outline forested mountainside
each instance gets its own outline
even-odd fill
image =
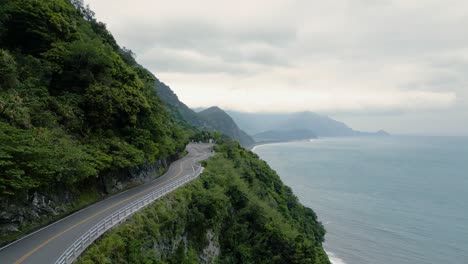
[[[216,149],[219,153],[204,165],[207,169],[200,179],[155,204],[100,240],[81,261],[85,263],[149,263],[162,261],[169,263],[186,263],[219,261],[223,263],[329,263],[321,245],[325,231],[312,210],[304,207],[271,169],[253,153],[217,133],[197,130],[187,125],[181,116],[174,115],[174,109],[161,101],[155,88],[160,82],[149,72],[135,62],[131,51],[118,45],[103,23],[96,21],[92,11],[83,7],[80,0],[7,0],[0,3],[0,244],[10,241],[71,212],[130,186],[142,183],[160,175],[171,160],[178,158],[188,141],[216,137],[220,144]]]
[[[258,263],[310,263],[321,264],[330,263],[322,247],[325,231],[312,210],[301,205],[291,189],[283,184],[278,175],[254,154],[230,140],[223,140],[215,149],[217,154],[203,164],[206,168],[200,178],[157,201],[99,240],[77,262],[81,264],[102,263]]]
[[[215,129],[235,140],[239,142],[242,146],[246,147],[250,146],[256,142],[249,136],[249,135],[239,128],[232,118],[228,114],[218,107],[214,106],[204,110],[198,113],[199,116],[207,122]]]
[[[136,64],[129,50],[119,47],[105,25],[94,19],[93,12],[74,1],[75,5],[65,0],[9,0],[0,2],[0,203],[2,210],[0,217],[1,240],[15,233],[25,225],[42,221],[49,216],[58,215],[97,199],[103,194],[112,191],[117,183],[142,170],[153,170],[157,172],[164,169],[166,162],[183,150],[188,138],[187,132],[175,125],[167,113],[154,88],[155,80],[148,71]]]
[[[213,132],[218,131],[228,136],[237,141],[246,147],[252,145],[254,141],[251,136],[241,130],[230,116],[220,108],[215,106],[204,110],[197,113],[191,109],[178,99],[177,95],[165,84],[157,80],[156,85],[156,89],[162,101],[165,103],[172,118],[185,127],[189,124],[192,126],[202,130]]]
[[[186,124],[190,124],[195,127],[202,130],[214,132],[214,131],[218,131],[228,136],[237,141],[246,147],[251,146],[254,142],[251,136],[241,130],[228,114],[218,107],[212,107],[197,113],[188,107],[178,99],[177,95],[166,85],[164,83],[157,81],[156,88],[161,99],[168,107],[170,115],[181,124],[187,126]]]
[[[213,130],[208,123],[199,116],[195,111],[191,110],[188,106],[181,102],[175,93],[164,83],[160,81],[155,77],[156,81],[156,90],[158,95],[165,104],[171,117],[177,122],[186,127],[190,125],[200,129]]]

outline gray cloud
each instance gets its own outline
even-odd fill
[[[335,114],[359,128],[377,124],[376,119],[386,119],[392,124],[389,130],[424,132],[431,126],[440,133],[441,128],[436,125],[440,121],[439,114],[444,114],[447,133],[463,131],[468,132],[468,125],[459,126],[465,116],[460,111],[468,112],[468,37],[465,27],[468,23],[468,2],[455,0],[423,0],[417,1],[395,0],[312,1],[298,0],[221,1],[211,0],[194,1],[114,0],[88,0],[98,17],[105,22],[121,44],[132,49],[137,55],[138,61],[153,71],[172,86],[182,99],[193,106],[206,106],[217,104],[223,107],[253,111],[296,111],[307,110]],[[250,102],[247,97],[262,99]],[[398,126],[397,119],[406,120]],[[207,98],[198,94],[211,94]],[[421,121],[411,123],[420,116]]]
[[[245,68],[245,64],[272,65],[288,65],[288,58],[281,55],[280,49],[293,41],[295,37],[295,33],[285,29],[276,29],[276,31],[266,28],[251,28],[244,30],[223,28],[214,24],[201,21],[176,21],[171,23],[167,22],[161,25],[141,24],[135,23],[129,24],[118,30],[126,33],[126,41],[130,47],[135,47],[136,51],[144,61],[152,65],[157,71],[192,72],[229,72],[233,73],[248,72],[253,70]],[[150,52],[151,62],[146,58]],[[131,30],[138,27],[139,31]]]

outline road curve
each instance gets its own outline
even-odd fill
[[[188,174],[193,172],[192,162],[205,159],[211,156],[211,144],[189,144],[187,147],[188,154],[181,159],[172,163],[166,173],[160,177],[147,183],[115,195],[85,208],[46,227],[12,243],[0,249],[0,263],[3,264],[13,263],[17,264],[22,263],[46,264],[55,262],[60,255],[75,241],[84,233],[100,221],[113,213],[145,195],[162,187]]]

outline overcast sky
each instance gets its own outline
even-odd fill
[[[330,115],[359,130],[376,130],[381,128],[393,133],[468,134],[468,1],[462,0],[411,0],[296,1],[290,0],[223,1],[217,0],[178,1],[146,0],[87,0],[99,20],[105,23],[121,45],[133,50],[137,56],[137,61],[149,69],[176,92],[181,100],[191,107],[204,107],[216,105],[226,109],[270,112],[312,111]]]

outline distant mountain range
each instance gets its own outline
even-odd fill
[[[191,109],[179,100],[176,94],[167,85],[159,81],[156,77],[156,90],[161,100],[165,103],[172,118],[181,125],[186,126],[192,126],[210,131],[218,131],[236,140],[243,146],[247,147],[252,145],[256,142],[300,140],[321,137],[364,136],[385,136],[389,134],[382,130],[375,132],[365,132],[357,131],[349,127],[344,123],[333,119],[327,116],[309,112],[283,113],[252,113],[233,111],[224,111],[216,106],[208,108],[201,108]]]
[[[176,120],[181,126],[193,126],[204,130],[213,131],[218,131],[226,135],[239,142],[242,146],[246,147],[254,144],[254,140],[248,134],[241,130],[228,114],[218,107],[212,107],[197,113],[188,107],[178,99],[177,95],[165,84],[156,78],[156,90],[159,96],[166,106],[167,109],[173,120]]]
[[[254,138],[258,138],[258,134],[267,131],[283,131],[282,134],[288,134],[284,131],[291,131],[295,133],[307,130],[313,132],[316,136],[321,137],[361,136],[384,136],[389,134],[382,130],[375,132],[363,132],[354,130],[343,123],[324,115],[321,115],[311,112],[281,113],[252,113],[232,111],[226,111],[231,116],[241,129],[252,135],[255,135]]]

